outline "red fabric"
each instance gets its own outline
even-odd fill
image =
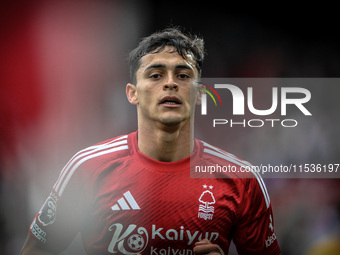
[[[137,149],[137,133],[132,133],[86,149],[75,155],[65,167],[53,189],[51,197],[31,225],[31,234],[51,249],[64,249],[75,234],[80,230],[87,254],[105,254],[109,253],[124,254],[191,254],[195,242],[207,238],[216,243],[227,253],[232,238],[234,238],[240,254],[279,254],[280,250],[276,239],[265,241],[274,234],[271,229],[273,217],[270,204],[266,204],[265,195],[257,178],[237,178],[235,174],[221,178],[191,178],[189,169],[195,165],[214,164],[228,164],[239,165],[225,160],[225,155],[231,155],[210,147],[198,140],[195,140],[195,149],[191,157],[177,162],[169,163],[156,161],[145,156]],[[209,153],[208,149],[219,154]],[[52,216],[48,217],[48,208]]]

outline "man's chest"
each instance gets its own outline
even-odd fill
[[[233,186],[228,187],[225,182],[217,181],[213,179],[191,179],[186,174],[153,172],[144,169],[140,171],[126,172],[118,171],[113,175],[97,184],[93,206],[89,212],[88,223],[84,236],[89,246],[104,249],[109,253],[128,254],[173,254],[191,251],[196,242],[206,238],[214,242],[219,242],[229,245],[232,223],[235,219],[237,200]]]

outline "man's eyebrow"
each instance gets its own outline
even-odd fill
[[[166,65],[162,64],[151,64],[153,65],[149,65],[146,69],[145,67],[144,72],[145,72],[151,69],[164,68],[166,68]]]
[[[181,65],[176,65],[175,68],[178,69],[187,69],[193,71],[194,71],[192,67],[189,65],[183,64],[179,64]]]
[[[145,72],[151,69],[164,68],[168,67],[164,64],[153,64],[144,69],[144,73]],[[179,65],[175,65],[175,69],[187,69],[193,71],[194,71],[191,66],[184,64],[177,64]]]

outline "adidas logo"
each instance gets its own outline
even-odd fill
[[[130,192],[131,191],[128,191],[122,195],[124,196],[118,200],[116,204],[115,204],[110,208],[114,211],[125,210],[140,210],[140,208]]]

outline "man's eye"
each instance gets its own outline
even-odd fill
[[[161,75],[159,74],[154,74],[150,75],[150,78],[155,79],[157,79],[161,77]]]
[[[190,78],[190,76],[186,74],[180,74],[177,76],[181,79],[185,79]]]

